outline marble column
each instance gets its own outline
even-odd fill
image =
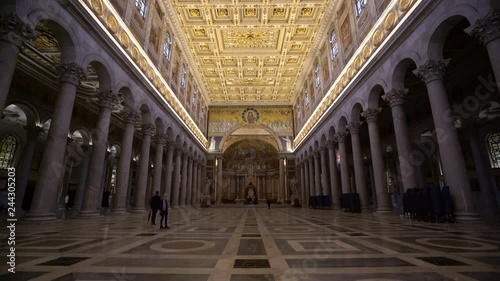
[[[315,182],[314,161],[314,156],[312,155],[311,154],[308,162],[309,170],[309,188],[308,188],[310,197],[311,196],[315,196]]]
[[[373,171],[373,175],[376,194],[377,202],[377,212],[388,212],[392,210],[391,202],[387,188],[387,184],[385,174],[385,167],[378,125],[378,115],[381,109],[371,109],[369,108],[362,113],[368,124],[370,147]]]
[[[335,138],[339,146],[340,158],[341,181],[342,190],[342,194],[351,193],[349,174],[349,169],[347,159],[347,153],[345,143],[345,139],[348,133],[344,132],[340,132],[335,134]]]
[[[23,211],[22,206],[24,199],[25,194],[31,168],[34,153],[37,140],[39,133],[43,131],[43,128],[35,126],[27,129],[26,136],[26,142],[23,148],[21,160],[17,169],[16,176],[16,206],[15,204],[16,212],[16,217],[19,218],[23,215]]]
[[[320,164],[320,151],[318,148],[318,150],[314,152],[313,156],[314,162],[314,184],[315,182],[314,189],[314,195],[317,196],[322,195],[321,184],[321,172],[322,172]]]
[[[194,177],[193,181],[192,196],[191,205],[196,206],[197,206],[198,202],[199,184],[199,165],[198,161],[194,161],[193,166],[193,177]]]
[[[310,197],[309,188],[310,183],[309,176],[309,170],[308,159],[304,159],[303,161],[304,171],[304,184],[303,189],[304,187],[305,200],[304,202],[308,208],[309,205],[309,201]]]
[[[488,173],[489,168],[484,164],[485,162],[480,149],[480,141],[476,130],[474,129],[469,131],[469,141],[471,148],[472,154],[474,161],[476,173],[481,191],[481,195],[482,199],[483,207],[482,213],[489,215],[493,215],[497,213],[498,209],[495,192],[492,187],[496,186],[491,182],[490,177]]]
[[[186,196],[186,203],[189,207],[191,204],[192,194],[193,176],[194,178],[193,171],[193,158],[190,154],[190,156],[188,156],[187,177]]]
[[[330,180],[329,185],[333,209],[340,209],[340,190],[338,182],[338,175],[336,159],[335,146],[335,141],[327,141],[326,144],[328,150],[329,168],[330,176]]]
[[[126,214],[127,210],[126,205],[127,193],[129,185],[129,175],[132,157],[132,146],[135,129],[135,125],[138,121],[140,117],[139,113],[132,110],[124,111],[123,117],[125,124],[122,140],[122,144],[116,177],[115,193],[113,196],[111,214]]]
[[[328,149],[325,145],[324,147],[320,147],[321,163],[322,178],[321,176],[322,184],[322,194],[325,195],[330,195],[330,174],[329,170],[327,156],[328,158]]]
[[[156,141],[156,146],[154,162],[153,176],[153,180],[150,195],[152,198],[154,192],[159,191],[161,196],[163,196],[162,180],[163,162],[163,152],[167,137],[165,134],[157,134],[155,139]]]
[[[222,194],[222,175],[223,169],[222,165],[223,165],[222,161],[222,157],[217,157],[217,164],[218,162],[217,169],[217,182],[215,187],[216,199],[216,204],[221,204]]]
[[[359,194],[360,200],[360,205],[361,209],[367,210],[369,208],[368,193],[365,177],[363,159],[360,140],[359,135],[360,128],[362,124],[361,122],[354,122],[347,125],[347,128],[351,136],[354,170],[356,189]]]
[[[101,204],[99,200],[100,196],[99,192],[101,189],[104,174],[103,166],[104,166],[108,143],[108,137],[110,121],[112,109],[117,107],[119,103],[117,96],[111,92],[107,91],[96,94],[96,101],[99,107],[99,111],[95,128],[92,135],[93,149],[89,162],[89,169],[86,175],[85,185],[81,210],[79,215],[88,216],[100,215],[98,210]]]
[[[55,101],[53,116],[40,166],[38,177],[38,181],[35,188],[30,211],[25,219],[28,220],[51,220],[56,218],[55,213],[58,191],[64,169],[64,160],[69,128],[71,120],[76,92],[79,81],[85,77],[84,70],[75,63],[62,63],[57,66],[60,73],[60,91]]]
[[[492,10],[486,17],[478,21],[473,25],[465,30],[469,35],[474,37],[478,39],[481,43],[485,45],[489,55],[490,61],[494,74],[496,83],[498,88],[500,88],[500,16],[499,12]]]
[[[175,142],[171,141],[167,141],[166,144],[166,149],[167,149],[165,165],[166,166],[165,171],[165,184],[164,188],[163,193],[167,193],[168,198],[171,200],[172,198],[172,182],[174,166],[173,160],[175,147]]]
[[[284,163],[286,160],[286,158],[284,157],[279,157],[279,183],[278,202],[284,204],[286,203],[285,192],[285,176]]]
[[[93,145],[88,145],[86,149],[90,151],[83,156],[83,157],[81,170],[77,185],[74,201],[73,209],[80,211],[82,206],[85,188],[88,174],[90,159],[94,148]],[[97,198],[95,198],[96,200],[97,202]]]
[[[454,207],[456,218],[462,220],[473,219],[477,219],[478,215],[474,209],[470,185],[460,142],[452,119],[446,117],[446,112],[452,112],[443,81],[445,71],[450,59],[445,60],[429,60],[413,72],[425,82],[431,107],[438,144],[441,162],[446,184],[450,187],[450,191]]]
[[[179,204],[181,207],[185,206],[186,202],[187,186],[187,171],[188,159],[190,156],[189,157],[186,151],[182,156],[182,161],[181,176],[180,195]]]
[[[298,166],[300,170],[300,180],[301,198],[301,204],[304,205],[306,204],[306,200],[305,181],[305,166],[303,161],[301,162],[300,162]],[[265,181],[265,176],[264,179]]]
[[[179,197],[181,182],[181,170],[182,156],[183,150],[180,148],[176,148],[175,159],[175,166],[173,172],[173,176],[171,194],[171,204],[172,208],[178,208],[179,206]]]
[[[134,205],[133,212],[144,212],[146,209],[144,204],[148,182],[150,166],[151,135],[155,133],[155,127],[152,123],[147,123],[142,125],[142,135],[141,152],[139,161],[138,178],[136,185],[134,197]],[[154,170],[160,170],[160,171],[154,173],[159,175],[161,174],[161,161],[159,167],[154,166]],[[152,193],[156,193],[160,189],[155,189],[154,183],[151,187]]]
[[[0,77],[0,110],[3,111],[10,88],[11,83],[15,69],[20,49],[24,44],[26,40],[31,39],[36,37],[36,32],[27,24],[26,24],[16,15],[9,15],[0,17],[0,67],[2,74]]]
[[[411,141],[408,130],[406,114],[404,110],[404,102],[408,93],[408,89],[403,90],[393,89],[386,93],[382,98],[389,103],[391,107],[392,116],[398,155],[400,166],[400,173],[402,180],[402,184],[405,191],[410,188],[414,188],[418,187],[417,173],[414,161],[411,157],[412,150]]]

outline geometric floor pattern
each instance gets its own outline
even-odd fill
[[[315,210],[304,208],[272,208],[252,207],[244,208],[199,208],[171,209],[169,215],[169,229],[162,229],[147,222],[147,213],[121,216],[105,216],[59,220],[51,223],[37,224],[19,221],[16,227],[16,274],[7,273],[6,254],[0,257],[0,280],[65,280],[152,281],[159,280],[178,281],[298,281],[302,280],[321,281],[386,281],[409,280],[416,281],[469,280],[500,281],[500,223],[481,221],[472,223],[438,224],[412,221],[395,215],[354,214],[331,210]],[[6,232],[2,230],[0,251],[7,253]]]

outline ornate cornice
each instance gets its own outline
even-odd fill
[[[427,84],[428,83],[438,79],[442,79],[444,77],[446,69],[452,59],[440,59],[438,60],[429,60],[424,64],[417,69],[413,71],[414,74]]]

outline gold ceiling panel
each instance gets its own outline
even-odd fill
[[[202,82],[210,104],[235,105],[247,105],[249,101],[257,105],[272,105],[291,104],[294,91],[302,86],[297,78],[305,68],[311,48],[327,8],[331,6],[328,0],[302,0],[298,1],[284,0],[162,0],[166,6],[173,10],[171,14],[177,15],[180,28],[195,64],[200,69],[194,70]]]

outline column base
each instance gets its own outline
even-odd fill
[[[455,219],[458,221],[477,221],[481,220],[479,213],[475,213],[464,212],[460,213],[455,213]]]
[[[377,208],[376,213],[379,214],[386,214],[393,213],[393,209],[391,208],[383,207],[379,207],[381,208]]]
[[[128,214],[127,209],[112,209],[109,214],[110,215],[126,215]]]
[[[99,214],[101,213],[97,210],[93,211],[86,211],[84,210],[79,212],[78,217],[93,217],[101,215]]]
[[[131,211],[131,213],[138,214],[148,212],[146,211],[149,211],[144,208],[133,208]]]
[[[172,205],[171,208],[174,209],[179,209],[179,205]]]
[[[23,219],[24,221],[37,222],[45,222],[58,220],[55,213],[47,214],[34,214],[28,213]]]

